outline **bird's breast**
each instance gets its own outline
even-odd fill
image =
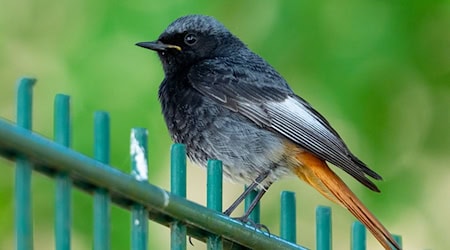
[[[238,113],[228,109],[186,85],[178,88],[170,88],[163,82],[160,88],[160,99],[163,113],[167,126],[172,138],[175,142],[185,144],[188,156],[192,161],[205,167],[208,159],[217,159],[223,162],[225,175],[236,182],[249,183],[261,173],[268,169],[273,169],[274,173],[272,180],[286,173],[285,164],[285,156],[283,140],[273,132],[259,126]]]

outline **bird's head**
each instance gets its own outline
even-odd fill
[[[153,50],[157,52],[163,65],[164,70],[166,74],[174,73],[180,70],[187,69],[194,64],[205,59],[230,55],[245,47],[241,41],[230,33],[222,24],[213,17],[201,15],[190,15],[179,18],[169,25],[156,41],[148,42],[142,42],[135,44],[141,47]]]

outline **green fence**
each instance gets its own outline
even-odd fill
[[[70,119],[69,96],[59,94],[55,97],[54,118],[54,141],[50,140],[32,132],[32,90],[35,79],[23,78],[18,81],[17,96],[17,124],[12,123],[0,118],[0,155],[15,162],[15,205],[16,249],[33,249],[33,235],[31,203],[31,181],[33,170],[55,179],[55,249],[62,250],[71,248],[71,188],[75,187],[91,194],[94,200],[94,249],[110,249],[110,204],[118,206],[131,211],[131,249],[148,249],[148,218],[171,229],[170,249],[185,249],[187,244],[187,235],[206,243],[208,249],[307,249],[296,244],[295,193],[284,191],[281,196],[280,236],[256,229],[250,225],[245,225],[222,214],[222,166],[220,161],[209,160],[207,170],[207,208],[186,199],[186,157],[184,145],[174,144],[171,149],[171,192],[167,191],[148,183],[147,154],[147,129],[135,128],[131,130],[131,174],[124,173],[109,165],[109,115],[104,112],[95,112],[95,146],[94,159],[70,149]],[[329,207],[319,206],[316,211],[316,249],[321,250],[331,249],[331,211]],[[351,246],[353,250],[366,248],[366,230],[361,223],[355,222],[352,227]],[[250,218],[255,222],[259,223],[259,209],[255,209]],[[250,204],[254,193],[246,200],[245,205]],[[397,236],[397,241],[401,243],[401,238]]]

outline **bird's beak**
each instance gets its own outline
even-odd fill
[[[165,51],[169,49],[175,49],[179,51],[182,51],[181,47],[176,45],[166,44],[163,43],[159,41],[153,41],[151,42],[142,42],[136,43],[136,45],[145,48],[150,49],[156,51]]]

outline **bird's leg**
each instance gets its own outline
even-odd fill
[[[232,204],[224,213],[225,215],[230,216],[231,214],[237,207],[249,194],[258,184],[259,183],[254,182],[249,186],[245,189],[245,190]]]
[[[272,183],[269,183],[262,189],[258,192],[256,196],[247,209],[243,216],[235,218],[233,219],[236,219],[244,223],[249,223],[255,227],[256,228],[261,229],[265,229],[268,234],[270,235],[270,231],[267,226],[255,222],[249,219],[250,214],[251,214],[264,194],[266,193],[271,184]]]
[[[261,199],[262,197],[266,192],[270,185],[266,187],[265,187],[259,191],[254,199],[242,217],[239,218],[239,220],[244,221],[248,221],[248,218],[255,208],[258,203]]]
[[[253,190],[269,175],[270,171],[266,171],[259,175],[246,189],[232,204],[224,213],[225,215],[230,216],[231,214],[237,207],[249,194],[252,190]],[[260,195],[258,192],[258,195],[254,198],[256,199],[254,200],[259,200],[265,192],[265,190],[263,189],[259,192],[264,190],[264,192]],[[254,206],[252,202],[253,207],[252,211],[256,205],[256,202]],[[256,198],[260,197],[257,199]]]

